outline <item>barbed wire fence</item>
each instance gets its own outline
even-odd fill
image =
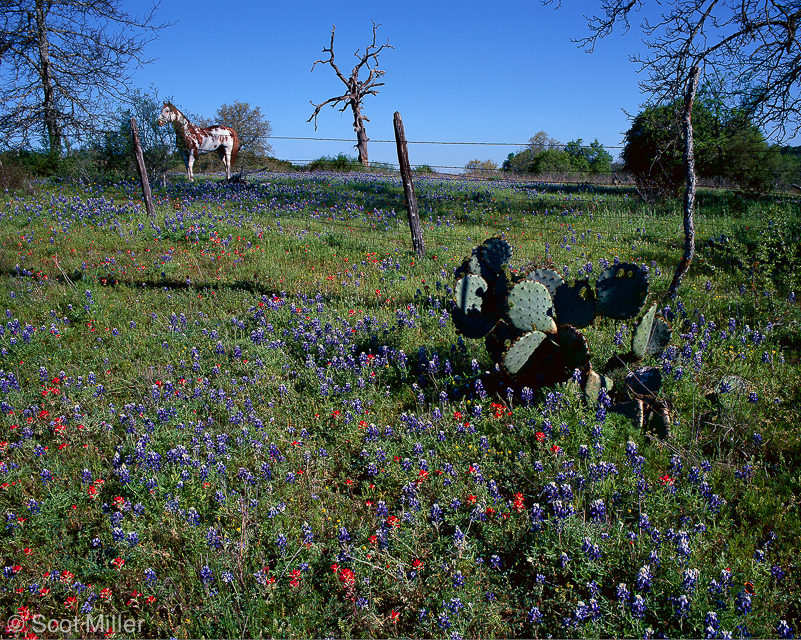
[[[579,184],[634,185],[635,177],[624,169],[622,163],[613,161],[610,168],[602,169],[572,167],[568,169],[547,169],[539,173],[517,170],[500,165],[492,166],[481,166],[485,162],[476,158],[479,164],[471,166],[470,162],[460,166],[431,164],[424,161],[413,163],[412,168],[420,172],[429,171],[445,176],[461,179],[478,179],[492,177],[502,177],[512,181],[575,185]],[[520,153],[531,147],[532,142],[452,141],[408,140],[407,145],[482,147],[504,147],[512,150],[509,155]],[[747,145],[740,147],[738,154],[757,153],[763,158],[770,154],[781,155],[801,160],[801,147]],[[354,142],[349,138],[334,138],[270,135],[267,139],[312,142]],[[699,186],[726,189],[732,186],[722,177],[699,177]],[[287,163],[295,167],[308,166],[326,157],[295,159],[275,159],[279,162]],[[583,145],[570,145],[575,149],[601,149],[605,151],[622,151],[626,147],[621,145]],[[393,162],[379,161],[370,164],[375,170],[399,171],[399,165]],[[537,150],[566,150],[567,144],[555,143],[537,144]],[[395,144],[395,140],[371,139],[372,144]],[[353,164],[357,162],[354,157]]]

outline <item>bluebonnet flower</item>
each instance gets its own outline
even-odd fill
[[[690,600],[687,595],[683,594],[674,599],[675,613],[678,618],[682,618],[686,617],[689,611],[690,605]]]
[[[542,619],[543,615],[538,607],[534,605],[531,609],[527,615],[527,622],[530,624],[536,624]]]
[[[638,594],[634,596],[631,605],[632,615],[637,618],[643,618],[647,607],[641,595]]]
[[[589,537],[584,537],[581,549],[586,554],[589,559],[594,560],[600,560],[601,554],[600,548],[598,544],[593,544]]]
[[[597,499],[590,504],[590,515],[593,520],[597,522],[604,520],[606,515],[606,507],[603,499]]]
[[[155,571],[151,568],[147,568],[144,572],[145,578],[147,584],[151,584],[155,582],[157,578]]]
[[[208,565],[201,567],[200,574],[201,582],[205,585],[209,585],[214,581],[214,577],[213,572]]]
[[[738,615],[745,615],[750,612],[752,607],[751,596],[744,590],[740,590],[737,595],[735,600],[735,604]]]
[[[786,620],[781,619],[776,627],[777,637],[785,639],[793,638],[794,636],[793,632]]]
[[[620,602],[624,602],[628,600],[630,593],[626,583],[619,583],[616,588],[615,597]]]
[[[441,612],[437,617],[437,623],[440,629],[446,630],[450,628],[451,624],[450,620],[446,612]]]
[[[719,627],[719,623],[717,613],[713,611],[708,611],[705,618],[704,622],[705,628],[705,638],[709,639],[717,637]]]
[[[302,526],[303,538],[303,542],[308,545],[314,544],[314,538],[312,529],[308,522],[304,522]]]
[[[691,592],[695,589],[700,573],[698,569],[693,568],[691,569],[685,569],[683,573],[683,580],[682,584],[684,589]]]
[[[652,582],[652,571],[650,565],[643,565],[638,572],[635,582],[635,585],[637,589],[642,591],[650,589]]]

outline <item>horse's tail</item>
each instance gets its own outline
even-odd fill
[[[235,130],[231,129],[233,140],[233,144],[231,154],[230,165],[232,169],[235,164],[240,147],[239,137]]]

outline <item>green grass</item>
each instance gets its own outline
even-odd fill
[[[417,178],[426,257],[414,258],[399,178],[377,174],[289,173],[239,188],[202,180],[156,189],[157,221],[148,220],[136,184],[85,185],[38,183],[35,196],[13,193],[0,198],[0,327],[0,513],[3,517],[0,610],[24,615],[28,631],[55,638],[61,620],[79,619],[66,636],[100,637],[85,616],[117,616],[140,624],[131,637],[545,637],[704,636],[709,625],[734,635],[775,636],[801,618],[798,496],[801,489],[799,302],[799,202],[785,197],[753,203],[715,192],[699,194],[697,257],[677,300],[663,299],[682,249],[680,204],[645,207],[630,190]],[[671,353],[658,361],[673,414],[673,433],[667,442],[653,441],[619,414],[598,415],[565,390],[540,390],[530,404],[501,385],[482,342],[458,337],[448,316],[453,270],[476,244],[501,233],[514,245],[513,269],[549,263],[573,276],[614,257],[649,266],[652,297],[673,320]],[[597,367],[627,344],[633,323],[600,319],[585,331]],[[747,392],[710,399],[722,378],[735,375],[747,381]],[[557,516],[552,482],[566,511]],[[694,588],[685,571],[699,570]],[[620,583],[632,594],[620,601]]]

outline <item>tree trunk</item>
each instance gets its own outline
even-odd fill
[[[356,100],[351,100],[351,106],[354,116],[354,127],[357,137],[357,144],[358,160],[361,165],[367,167],[369,166],[367,144],[368,140],[364,124],[364,118],[361,114],[360,105]]]
[[[694,221],[694,205],[696,185],[694,158],[692,118],[692,109],[698,83],[699,68],[697,65],[692,67],[689,74],[682,120],[684,143],[684,161],[686,185],[684,200],[684,255],[679,263],[668,291],[668,296],[672,298],[676,296],[677,290],[688,271],[694,257],[694,240],[695,236]]]
[[[39,72],[42,83],[42,87],[44,95],[43,105],[44,119],[47,132],[50,154],[60,155],[61,150],[62,132],[58,119],[49,53],[49,43],[47,37],[47,29],[44,5],[44,0],[36,0],[36,6],[35,11],[37,31],[37,42],[40,64]]]

